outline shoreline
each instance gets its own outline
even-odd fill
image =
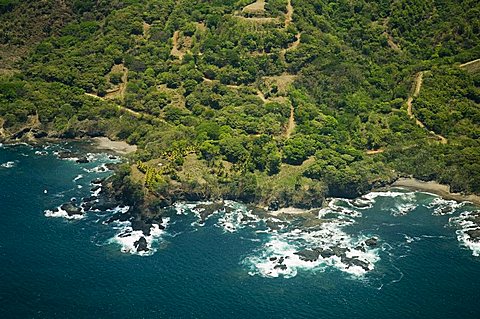
[[[448,200],[465,201],[471,202],[476,205],[480,207],[480,195],[470,194],[471,195],[466,195],[459,193],[454,193],[450,192],[450,186],[446,185],[433,181],[426,182],[413,178],[401,178],[396,181],[389,186],[392,187],[400,187],[410,189],[417,191],[429,192]]]
[[[79,138],[74,138],[70,139],[66,138],[61,138],[44,137],[40,138],[20,139],[14,140],[4,139],[0,139],[0,143],[7,145],[23,144],[32,145],[36,145],[44,143],[58,143],[71,141],[76,142],[90,142],[93,148],[98,151],[110,151],[118,154],[119,155],[126,155],[137,151],[137,145],[131,145],[124,141],[114,141],[107,137]]]
[[[94,146],[99,150],[107,150],[112,151],[119,154],[124,155],[135,152],[137,150],[137,146],[135,145],[131,145],[124,141],[114,141],[110,139],[107,137],[95,137],[91,139],[94,143]]]

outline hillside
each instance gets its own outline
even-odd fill
[[[115,184],[161,206],[177,199],[230,198],[276,206],[320,206],[325,196],[355,197],[379,186],[389,184],[400,176],[413,176],[423,180],[436,180],[449,185],[456,191],[480,194],[480,75],[473,61],[480,57],[480,3],[473,1],[414,1],[410,0],[382,1],[221,0],[205,1],[175,0],[155,1],[50,1],[28,4],[5,0],[0,4],[2,21],[0,99],[0,137],[30,139],[46,135],[57,138],[105,136],[138,145],[139,149],[117,174]]]

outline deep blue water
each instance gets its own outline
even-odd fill
[[[90,182],[93,178],[110,174],[88,171],[108,160],[105,155],[96,155],[96,160],[88,164],[78,164],[73,161],[59,159],[52,153],[58,146],[47,148],[47,155],[34,154],[38,149],[20,145],[0,148],[0,164],[11,163],[0,168],[0,318],[347,318],[479,318],[478,301],[480,297],[480,259],[460,243],[456,234],[458,227],[448,219],[476,208],[468,204],[457,208],[452,215],[432,216],[434,209],[426,207],[437,197],[427,194],[396,191],[407,195],[393,197],[388,194],[373,196],[371,208],[356,211],[362,214],[329,234],[354,242],[373,236],[379,237],[379,247],[371,252],[379,260],[373,261],[374,269],[364,275],[356,276],[335,266],[302,264],[293,271],[273,277],[259,270],[259,263],[269,256],[286,252],[288,248],[309,246],[306,228],[290,226],[278,235],[265,233],[262,221],[245,224],[233,222],[235,229],[226,230],[221,214],[210,217],[204,226],[198,226],[196,215],[188,210],[183,215],[170,210],[170,221],[166,230],[151,246],[157,251],[148,257],[121,252],[121,246],[110,241],[119,230],[101,223],[109,213],[91,213],[82,220],[46,217],[44,213],[75,197],[79,198],[89,194]],[[338,202],[337,206],[353,208],[346,203]],[[397,213],[403,210],[414,209],[403,215]]]

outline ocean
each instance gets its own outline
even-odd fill
[[[221,209],[202,220],[203,203],[180,203],[166,209],[162,225],[155,225],[147,238],[148,252],[137,253],[134,243],[142,234],[133,230],[129,222],[105,223],[111,215],[129,209],[125,207],[70,216],[57,207],[72,200],[76,203],[95,192],[91,180],[111,175],[106,164],[120,160],[103,153],[98,153],[77,143],[59,143],[34,147],[26,145],[0,145],[0,318],[301,318],[478,318],[480,291],[480,245],[468,241],[464,231],[471,226],[467,220],[470,213],[480,209],[470,204],[444,200],[432,194],[399,189],[371,193],[357,200],[332,199],[327,207],[310,216],[300,214],[286,218],[253,211],[241,203],[227,201]],[[88,156],[89,163],[77,163],[75,158],[61,158],[61,152],[70,149]]]

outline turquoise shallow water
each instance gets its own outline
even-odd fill
[[[457,238],[458,225],[448,220],[476,208],[467,204],[456,208],[452,215],[434,216],[436,196],[399,190],[370,196],[368,208],[356,208],[346,202],[338,201],[331,208],[336,211],[333,218],[345,221],[326,230],[326,226],[310,228],[295,220],[277,233],[266,232],[264,220],[241,221],[238,217],[247,215],[243,206],[229,202],[236,210],[226,215],[221,213],[211,216],[202,227],[190,207],[181,206],[167,210],[170,220],[166,229],[151,243],[156,252],[149,256],[140,256],[122,252],[120,245],[111,240],[120,230],[101,223],[111,212],[91,213],[82,220],[46,217],[45,210],[51,210],[73,197],[80,198],[89,194],[91,179],[110,174],[91,170],[110,160],[104,155],[95,155],[92,163],[78,164],[70,160],[60,160],[53,154],[60,146],[50,146],[43,155],[37,153],[43,149],[20,145],[0,148],[0,178],[0,318],[347,318],[478,318],[478,302],[480,295],[480,257],[476,257]],[[333,240],[352,245],[372,236],[379,237],[379,245],[365,256],[374,269],[363,275],[343,269],[341,264],[319,264],[294,262],[290,251],[319,244],[316,240]],[[291,256],[286,272],[272,272],[269,262],[271,256]],[[341,207],[351,210],[339,213]]]

